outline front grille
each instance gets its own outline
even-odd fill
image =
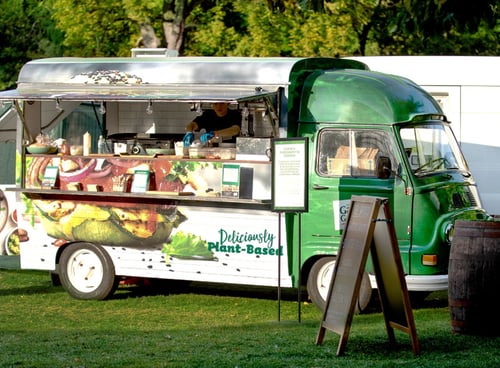
[[[469,201],[471,206],[478,206],[477,198],[473,191],[469,190],[471,189],[467,187],[465,187],[465,192]]]
[[[462,197],[459,193],[453,193],[452,198],[453,207],[456,209],[462,208],[465,207]]]

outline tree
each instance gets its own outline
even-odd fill
[[[333,15],[343,14],[349,16],[352,29],[358,39],[359,48],[356,53],[363,55],[368,54],[436,54],[499,55],[500,2],[496,0],[479,0],[475,1],[461,0],[312,0],[299,0],[298,2],[302,8]]]
[[[0,20],[0,89],[14,87],[19,70],[24,63],[35,58],[66,55],[77,56],[128,56],[132,47],[166,47],[178,50],[181,55],[278,56],[328,56],[360,54],[388,55],[423,54],[500,55],[500,0],[251,0],[1,0]]]
[[[354,51],[354,54],[365,55],[369,42],[372,30],[378,20],[377,14],[383,10],[381,4],[384,0],[342,0],[339,5],[339,13],[343,14],[349,18],[352,29],[357,38],[358,44],[358,49]]]
[[[276,2],[263,0],[243,1],[227,1],[219,1],[218,5],[208,12],[200,11],[194,11],[188,19],[190,23],[196,24],[196,28],[189,31],[187,36],[188,44],[185,54],[198,55],[227,55],[250,56],[330,56],[352,54],[357,48],[357,40],[350,30],[349,18],[341,13],[331,4],[328,12],[318,12],[302,8],[293,0],[287,0]]]
[[[59,29],[63,30],[65,35],[63,44],[65,48],[65,54],[73,56],[110,56],[129,55],[139,36],[139,29],[137,21],[128,16],[130,11],[124,6],[128,1],[116,0],[54,0],[53,16]]]
[[[136,47],[142,47],[151,48],[164,47],[164,42],[161,36],[161,20],[162,0],[147,1],[147,2],[140,0],[122,0],[122,5],[126,15],[138,27],[131,28],[130,40],[130,44]],[[137,29],[139,29],[140,34],[137,34]]]
[[[374,24],[372,38],[378,45],[380,54],[462,54],[466,55],[489,54],[498,54],[499,34],[499,15],[500,9],[498,0],[459,1],[445,0],[412,0],[398,1],[382,0],[374,17]],[[489,41],[485,43],[481,36],[486,36]],[[467,45],[463,44],[463,40],[468,40]],[[473,36],[480,33],[481,37]]]
[[[245,33],[247,26],[247,21],[241,12],[234,8],[233,1],[227,0],[225,1],[219,1],[217,5],[210,9],[206,9],[201,6],[196,6],[186,20],[186,22],[191,25],[186,34],[186,39],[187,43],[185,51],[185,55],[226,56],[238,55],[236,49],[239,42]]]
[[[26,0],[22,1],[18,0],[1,0],[0,25],[0,33],[2,36],[0,40],[0,90],[15,88],[17,78],[19,71],[23,64],[32,59],[47,56],[55,56],[61,53],[62,32],[58,31],[55,26],[50,17],[51,1]]]
[[[67,54],[83,56],[120,56],[129,55],[131,47],[165,47],[181,51],[185,40],[186,18],[196,7],[201,7],[206,11],[213,7],[216,1],[196,0],[152,0],[148,1],[134,0],[54,0],[54,17],[58,27],[65,32],[64,44],[67,49]]]

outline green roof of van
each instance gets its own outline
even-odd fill
[[[357,70],[327,70],[314,72],[306,78],[300,107],[299,122],[304,123],[330,122],[377,124],[410,121],[417,115],[431,114],[442,115],[442,110],[434,98],[413,82],[405,78],[371,71]]]

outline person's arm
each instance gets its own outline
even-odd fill
[[[232,126],[231,127],[219,130],[214,131],[215,138],[222,137],[232,137],[240,134],[240,127],[236,124]]]
[[[199,126],[198,125],[195,121],[191,121],[193,122],[188,123],[186,127],[186,132],[193,132],[197,130],[198,130]]]

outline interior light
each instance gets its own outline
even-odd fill
[[[104,103],[105,102],[101,101],[99,109],[99,113],[102,115],[104,115],[106,112],[105,105],[104,107]]]
[[[146,113],[149,115],[153,114],[152,102],[151,99],[148,103],[146,110]]]
[[[197,103],[196,108],[196,112],[198,116],[200,116],[204,113],[203,112],[201,105],[201,101],[200,103]]]

